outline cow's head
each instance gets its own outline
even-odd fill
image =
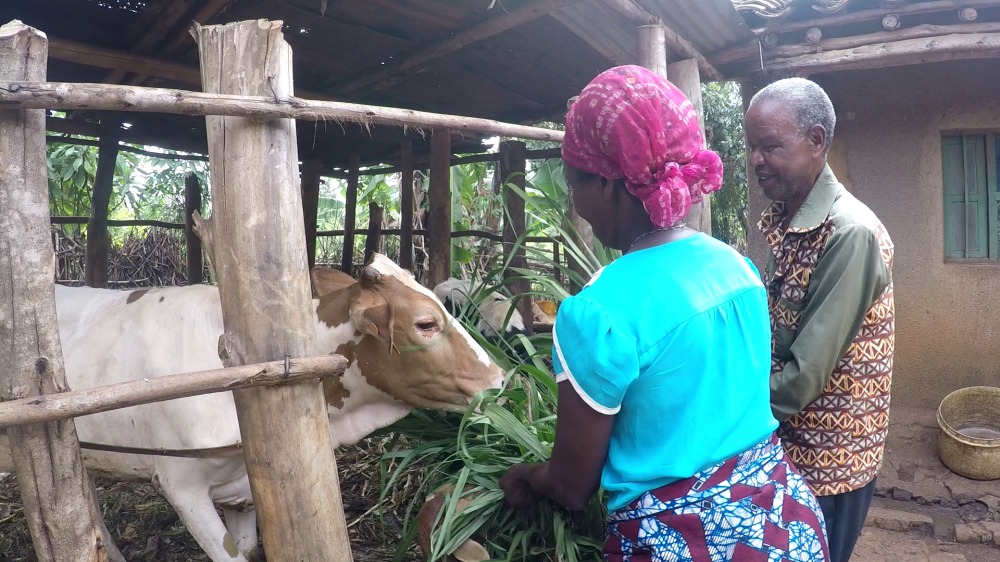
[[[357,281],[335,270],[316,268],[312,273],[314,287],[319,297],[317,338],[323,352],[336,352],[348,358],[350,366],[342,379],[325,379],[324,388],[333,417],[338,409],[355,410],[350,406],[391,399],[410,407],[445,410],[464,410],[478,392],[502,385],[503,373],[485,351],[445,309],[433,293],[416,282],[411,275],[384,256],[377,254]],[[365,385],[378,390],[374,395]]]

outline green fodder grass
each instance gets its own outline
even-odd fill
[[[503,391],[484,391],[463,414],[416,411],[383,432],[406,443],[390,442],[382,460],[382,489],[388,494],[412,464],[422,465],[426,475],[404,514],[402,535],[393,560],[402,561],[416,535],[416,514],[428,495],[443,484],[453,485],[444,502],[446,507],[436,521],[428,560],[442,560],[467,539],[476,535],[495,560],[521,560],[567,562],[598,559],[603,540],[606,515],[602,494],[597,494],[583,512],[571,512],[547,500],[528,510],[513,510],[505,505],[498,480],[509,467],[522,462],[543,462],[549,459],[554,438],[557,386],[544,358],[550,351],[536,351],[535,344],[550,341],[549,336],[519,337],[527,356],[527,362],[514,364],[503,351],[487,342],[473,332],[499,365],[507,370],[507,383]],[[472,499],[464,508],[456,512],[457,501],[463,496]]]

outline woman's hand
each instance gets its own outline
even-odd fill
[[[568,380],[558,383],[558,401],[559,409],[556,425],[556,436],[550,461],[538,464],[520,464],[512,466],[499,481],[507,503],[514,508],[527,508],[547,497],[572,511],[585,510],[591,498],[599,489],[602,470],[607,457],[611,434],[613,430],[615,417],[598,412],[587,405]]]
[[[533,489],[531,482],[535,474],[543,465],[522,463],[511,467],[499,480],[499,485],[504,492],[506,502],[512,507],[516,509],[528,508],[539,502],[544,497]]]

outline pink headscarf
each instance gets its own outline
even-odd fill
[[[627,190],[642,202],[654,225],[660,228],[672,226],[687,215],[692,205],[721,187],[723,172],[722,162],[716,153],[706,149],[695,110],[683,93],[665,79],[642,67],[629,65],[616,67],[603,72],[587,85],[567,113],[561,154],[565,162],[585,172],[612,179],[624,179]]]

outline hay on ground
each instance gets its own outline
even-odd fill
[[[379,507],[380,487],[380,459],[388,442],[388,437],[365,439],[354,446],[340,448],[337,452],[338,470],[354,560],[358,562],[386,562],[391,560],[402,537],[402,524],[406,511],[423,477],[423,470],[420,466],[409,467],[406,473],[389,492],[383,505]],[[191,536],[170,505],[148,484],[118,483],[105,479],[98,479],[98,492],[105,522],[124,556],[128,561],[196,562],[209,560]],[[36,562],[21,503],[15,475],[0,476],[0,560],[12,562]],[[411,545],[404,562],[420,561],[415,545]]]

